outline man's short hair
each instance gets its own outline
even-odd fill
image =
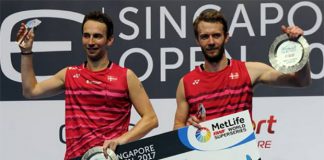
[[[114,30],[112,19],[107,15],[99,11],[92,11],[94,12],[90,12],[86,15],[85,15],[82,25],[82,34],[83,32],[83,28],[85,23],[89,20],[97,21],[105,24],[107,29],[107,38],[109,38],[113,36],[113,28]]]
[[[225,19],[224,15],[220,12],[216,10],[212,9],[207,9],[200,13],[200,14],[195,20],[193,24],[194,32],[196,39],[198,39],[198,24],[203,21],[206,22],[214,23],[218,22],[222,24],[223,24],[223,30],[225,35],[228,31],[227,21]]]

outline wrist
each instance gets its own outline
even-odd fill
[[[128,137],[127,139],[124,133],[123,135],[117,138],[118,144],[120,145],[125,144],[129,142]]]
[[[31,51],[21,51],[21,55],[30,55],[34,53]]]

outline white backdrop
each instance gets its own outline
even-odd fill
[[[268,129],[269,125],[267,121],[261,125],[260,133],[257,134],[258,141],[267,141],[267,145],[259,147],[263,160],[288,160],[321,159],[324,142],[324,127],[322,117],[324,117],[324,96],[311,96],[307,97],[290,97],[254,98],[254,119],[256,123],[263,120],[268,120],[271,115],[276,122],[271,123],[270,131],[275,133],[268,133]],[[0,151],[1,159],[6,160],[17,160],[21,159],[30,160],[56,160],[63,159],[65,150],[65,145],[59,139],[60,126],[64,123],[64,101],[13,101],[1,102],[0,113]],[[151,99],[159,119],[159,127],[146,136],[152,136],[172,130],[174,114],[176,107],[175,99]],[[133,109],[132,123],[136,122],[138,118]]]

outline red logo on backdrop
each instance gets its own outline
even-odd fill
[[[277,122],[276,117],[274,115],[270,115],[269,118],[265,119],[262,119],[258,121],[256,120],[252,121],[254,130],[257,135],[260,134],[265,134],[270,135],[275,134],[274,126]],[[272,142],[272,140],[266,139],[259,139],[257,143],[259,148],[267,149],[271,148]]]

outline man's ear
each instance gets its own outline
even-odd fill
[[[107,46],[111,46],[112,45],[114,41],[114,37],[112,35],[111,37],[107,39]]]
[[[200,44],[198,38],[196,36],[195,41],[198,46],[200,46]]]
[[[225,42],[226,44],[229,40],[229,35],[228,31],[225,35]]]

